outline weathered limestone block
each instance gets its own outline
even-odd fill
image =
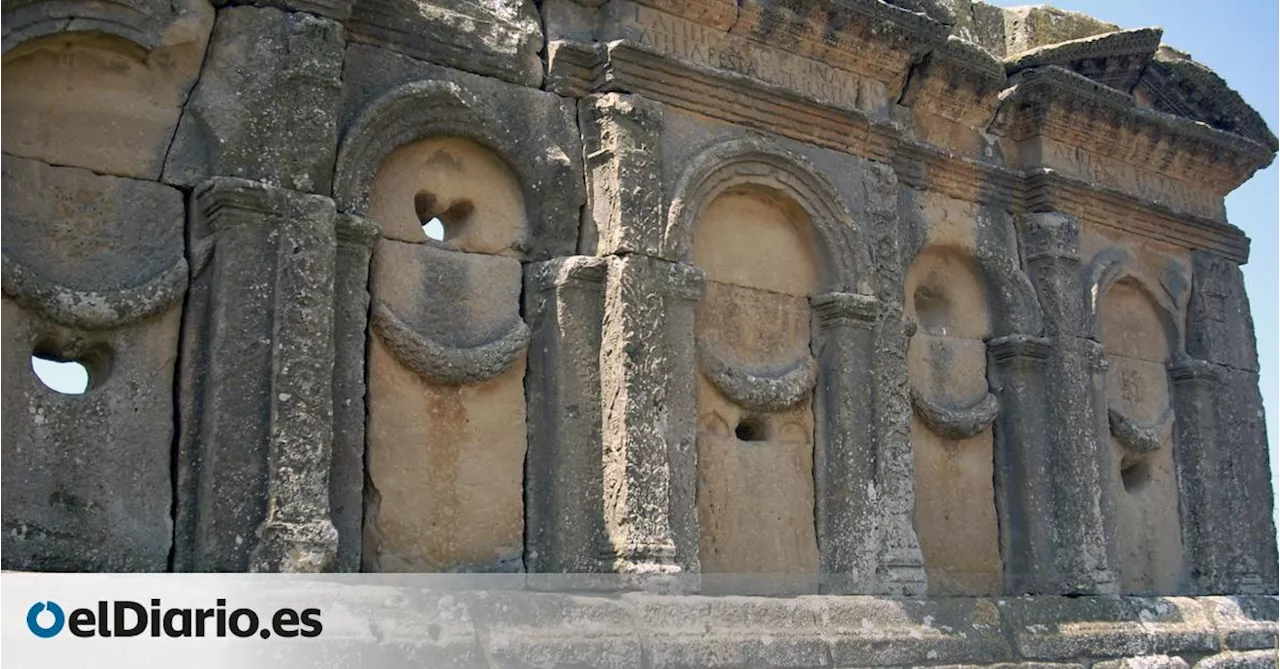
[[[661,160],[659,137],[662,127],[662,107],[640,96],[608,94],[584,98],[579,104],[579,115],[584,143],[583,149],[588,181],[588,199],[580,252],[598,255],[640,253],[667,260],[676,259],[673,242],[664,223],[666,210],[661,187]]]
[[[170,462],[175,419],[172,400],[187,267],[184,255],[182,194],[156,183],[96,174],[7,155],[3,156],[3,217],[5,224],[3,263],[4,411],[3,428],[3,568],[40,571],[166,571],[172,539]],[[88,375],[86,392],[66,396],[45,386],[32,371],[33,357],[80,363]]]
[[[1230,651],[1210,656],[1199,661],[1193,666],[1197,669],[1272,669],[1277,666],[1277,658],[1274,650],[1263,650],[1261,651],[1237,652]]]
[[[1182,658],[1165,655],[1146,655],[1136,657],[1098,662],[1091,666],[1100,669],[1186,669],[1191,666]]]
[[[22,0],[4,3],[4,51],[3,116],[4,152],[60,165],[83,167],[99,173],[158,180],[188,93],[197,79],[214,20],[214,10],[205,0],[185,0],[173,3],[148,0],[128,4],[63,0]]]
[[[1082,13],[1067,11],[1044,5],[1036,5],[1009,8],[1001,10],[1003,14],[1004,53],[996,55],[1015,55],[1040,46],[1068,41],[1120,30],[1119,26],[1104,22]]]
[[[613,565],[602,560],[606,554],[604,466],[600,363],[601,339],[607,259],[577,256],[525,266],[524,311],[532,329],[527,368],[528,446],[525,470],[525,564],[530,573],[549,572],[586,573],[612,570]]]
[[[1058,661],[1087,656],[1106,658],[1214,652],[1220,647],[1217,630],[1208,612],[1197,600],[1189,598],[1083,597],[1026,597],[1002,601],[1001,614],[1017,651],[1026,659]]]
[[[338,538],[330,518],[329,481],[333,435],[335,211],[330,199],[231,178],[214,178],[193,193],[194,220],[189,231],[192,263],[192,289],[187,301],[179,387],[181,436],[179,442],[174,569],[188,571],[322,571],[332,567]]]
[[[372,216],[372,185],[392,153],[419,140],[451,138],[475,147],[453,157],[464,159],[481,149],[490,156],[484,165],[474,161],[462,165],[463,177],[438,164],[418,177],[412,172],[428,167],[407,156],[408,179],[420,179],[427,194],[437,196],[423,210],[450,222],[447,207],[457,199],[470,199],[475,211],[484,206],[491,189],[479,179],[505,184],[500,192],[519,191],[525,209],[493,212],[496,227],[474,226],[493,238],[470,248],[460,239],[453,245],[461,250],[501,253],[527,259],[547,259],[574,253],[578,243],[578,224],[585,199],[581,148],[574,104],[559,96],[425,63],[384,49],[352,43],[346,52],[341,119],[343,138],[335,175],[334,196],[342,212]],[[413,225],[380,220],[390,237],[418,241]],[[417,208],[402,200],[394,203],[403,216],[413,217]],[[445,185],[459,194],[456,198],[434,193]],[[520,233],[513,241],[507,235],[518,228]],[[507,245],[504,251],[493,248],[494,243]],[[417,229],[429,219],[419,220]],[[426,151],[417,157],[430,158]]]
[[[532,0],[361,0],[354,3],[348,23],[351,41],[382,46],[418,59],[507,81],[523,86],[537,88],[542,82],[542,64],[539,55],[543,41],[539,14]]]
[[[1275,596],[1231,596],[1227,597],[1202,597],[1198,599],[1209,613],[1225,647],[1235,650],[1275,649],[1280,629],[1277,625],[1278,604]]]
[[[522,571],[523,531],[522,479],[526,447],[524,377],[529,330],[520,316],[521,266],[515,259],[445,250],[431,243],[409,243],[382,238],[375,249],[370,288],[372,299],[368,368],[368,487],[364,531],[364,565],[366,571]]]
[[[335,220],[336,246],[334,292],[334,362],[333,383],[334,405],[334,439],[329,477],[331,514],[339,539],[335,568],[339,571],[359,571],[361,564],[365,468],[366,376],[365,372],[367,329],[370,298],[368,290],[370,261],[373,247],[378,238],[378,226],[369,220],[349,215],[339,215]]]
[[[694,341],[694,305],[703,293],[704,273],[696,267],[633,255],[608,258],[600,352],[605,528],[608,544],[606,556],[614,571],[631,574],[698,572],[697,470],[694,355],[690,342]]]
[[[239,177],[303,192],[328,194],[337,146],[336,106],[339,98],[344,43],[342,24],[301,12],[291,13],[274,8],[229,7],[219,11],[208,58],[180,124],[164,172],[164,181],[189,187],[214,174]]]

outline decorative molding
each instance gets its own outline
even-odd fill
[[[1214,128],[1246,137],[1274,151],[1280,148],[1280,143],[1257,111],[1250,106],[1213,71],[1192,59],[1190,55],[1167,46],[1161,46],[1143,73],[1135,91],[1146,98],[1156,110],[1202,122]]]
[[[486,343],[467,348],[447,346],[415,331],[401,319],[383,302],[375,301],[371,311],[370,325],[399,362],[428,381],[446,385],[464,385],[477,383],[497,377],[511,368],[526,349],[530,340],[530,330],[523,320],[517,319],[503,334]]]
[[[963,440],[977,435],[990,426],[999,412],[1000,406],[997,397],[988,391],[983,397],[969,405],[961,407],[949,407],[929,400],[923,393],[913,386],[910,390],[911,404],[915,413],[930,430],[945,438],[953,440]]]
[[[188,280],[188,266],[185,259],[180,258],[167,269],[138,285],[114,290],[88,290],[69,287],[40,275],[5,253],[2,266],[2,282],[3,292],[25,308],[38,312],[63,325],[90,330],[108,329],[130,324],[157,313],[179,300],[185,293]]]
[[[1047,361],[1053,355],[1055,347],[1049,339],[1028,335],[1016,334],[992,339],[988,341],[988,351],[992,361],[997,364],[1041,364]]]
[[[1220,197],[1248,179],[1256,170],[1272,161],[1273,151],[1255,141],[1187,118],[1139,107],[1130,96],[1053,64],[1020,71],[1011,77],[990,132],[1018,142],[1035,138],[1055,140],[1095,156],[1146,171],[1150,164],[1168,165],[1155,174]]]
[[[772,412],[781,411],[799,404],[813,392],[818,377],[818,366],[815,359],[808,355],[772,373],[753,373],[734,366],[719,355],[707,340],[697,340],[697,358],[700,370],[706,378],[732,402],[745,409]]]
[[[817,295],[810,298],[811,307],[819,322],[824,328],[857,327],[868,329],[873,328],[878,322],[883,308],[881,303],[874,295],[834,292]]]

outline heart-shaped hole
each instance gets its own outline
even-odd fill
[[[429,192],[424,191],[417,194],[414,199],[414,207],[424,233],[428,239],[445,242],[458,238],[462,235],[474,209],[473,203],[468,199],[453,200],[443,207],[439,198]]]

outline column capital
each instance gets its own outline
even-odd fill
[[[882,303],[873,295],[838,292],[831,292],[813,296],[810,300],[811,306],[821,326],[849,326],[871,328],[878,321],[883,309]]]

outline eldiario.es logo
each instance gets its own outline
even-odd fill
[[[225,599],[219,598],[214,608],[162,608],[160,599],[150,599],[150,608],[138,602],[126,600],[98,601],[95,608],[76,608],[66,614],[60,605],[52,601],[34,603],[27,612],[26,623],[31,633],[40,638],[54,638],[65,628],[75,637],[136,637],[148,634],[152,637],[187,638],[222,637],[231,636],[245,638],[256,635],[264,639],[274,636],[287,638],[319,636],[323,630],[319,608],[294,609],[281,607],[270,616],[268,625],[263,626],[257,613],[251,609],[239,608],[227,611]]]

